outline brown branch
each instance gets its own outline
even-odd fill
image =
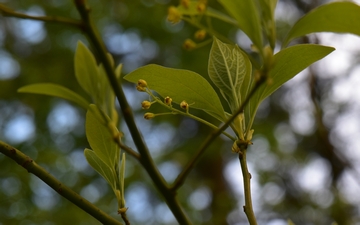
[[[20,151],[13,147],[1,141],[0,142],[0,152],[12,159],[27,170],[28,172],[33,174],[43,181],[54,190],[59,194],[70,201],[77,206],[99,221],[104,224],[108,224],[121,225],[121,223],[101,210],[85,199],[68,187],[63,184],[59,181],[47,171],[39,165],[28,156],[24,154]]]
[[[0,14],[1,14],[5,17],[14,17],[23,19],[27,19],[40,21],[47,22],[60,23],[76,27],[82,29],[83,25],[81,21],[76,20],[62,17],[54,16],[33,16],[17,12],[16,12],[9,8],[1,4],[0,5]]]

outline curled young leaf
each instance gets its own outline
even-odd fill
[[[251,80],[251,75],[252,67],[250,61],[246,55],[246,54],[241,51],[238,46],[222,43],[219,39],[214,38],[213,44],[211,49],[208,68],[208,72],[211,79],[214,83],[220,90],[223,96],[227,101],[233,113],[240,107],[241,103],[245,98],[248,92]]]

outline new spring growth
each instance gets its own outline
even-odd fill
[[[155,117],[155,114],[153,113],[147,112],[149,113],[145,113],[144,115],[144,119],[149,120]]]
[[[195,49],[197,45],[194,41],[190,39],[186,39],[184,43],[183,44],[184,49],[188,50],[189,51]]]
[[[171,5],[168,9],[168,15],[167,20],[170,22],[175,24],[176,23],[180,22],[182,14],[181,16],[181,14],[176,7],[172,6]]]
[[[208,0],[199,0],[199,1],[196,7],[197,11],[201,14],[205,12],[206,11],[207,1]]]
[[[180,3],[185,9],[188,9],[190,5],[190,0],[181,0]]]
[[[146,91],[147,83],[145,80],[141,79],[139,79],[137,84],[136,89],[139,91],[144,92]]]
[[[164,100],[164,103],[167,105],[171,106],[172,101],[172,97],[171,99],[168,95]]]
[[[141,103],[142,107],[142,109],[149,109],[152,103],[148,101],[144,100],[146,101],[144,101]]]
[[[204,39],[206,36],[206,30],[201,29],[201,30],[196,31],[194,35],[194,37],[195,39],[200,41],[204,40]]]
[[[183,101],[180,103],[180,107],[185,110],[186,110],[187,114],[189,109],[189,104],[185,101]]]

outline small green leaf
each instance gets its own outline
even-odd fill
[[[125,76],[124,79],[137,84],[138,79],[142,79],[146,81],[150,89],[154,90],[163,97],[167,97],[168,96],[172,98],[174,102],[178,104],[184,100],[190,104],[192,108],[202,109],[203,110],[221,121],[226,120],[225,114],[219,98],[210,84],[200,75],[194,72],[186,70],[168,68],[152,64],[140,68]]]
[[[360,35],[360,6],[354,3],[350,2],[334,2],[327,4],[323,5],[313,10],[307,14],[297,21],[290,31],[287,37],[283,43],[283,46],[285,46],[293,39],[305,35],[316,32],[328,32],[347,33],[351,33],[356,35]]]
[[[122,201],[121,203],[121,207],[125,207],[126,202],[125,204],[124,190],[124,186],[125,170],[125,164],[126,160],[125,153],[123,153],[122,156],[120,169],[119,174],[119,178],[118,178],[120,183],[121,197]]]
[[[98,71],[98,69],[96,61],[93,55],[90,51],[82,42],[78,42],[78,43],[75,55],[75,73],[77,80],[80,85],[89,95],[93,94],[94,90],[97,90]]]
[[[259,11],[254,0],[219,0],[219,1],[229,13],[231,16],[237,20],[238,25],[243,32],[248,35],[249,38],[253,41],[254,45],[258,47],[258,49],[262,49],[263,44],[262,37],[261,25]]]
[[[273,50],[275,48],[276,36],[275,15],[274,17],[277,0],[259,0],[259,1],[261,8],[261,15],[262,26],[265,31],[267,37],[270,45]]]
[[[115,173],[114,172],[105,162],[101,160],[93,150],[89,149],[85,149],[84,152],[85,157],[86,159],[93,169],[95,169],[99,174],[105,178],[108,183],[109,183],[113,190],[116,190],[116,179],[114,176]]]
[[[111,168],[115,168],[116,163],[119,158],[120,151],[118,146],[115,142],[111,133],[108,126],[110,119],[104,113],[100,111],[98,107],[94,105],[90,105],[90,109],[87,111],[86,118],[86,135],[89,143],[92,149],[101,160],[107,165]]]
[[[46,83],[41,83],[39,84],[34,84],[25,86],[18,89],[18,92],[23,93],[27,93],[40,94],[58,97],[71,101],[77,104],[85,109],[87,109],[90,103],[82,97],[76,93],[62,86],[56,84]]]
[[[266,83],[259,87],[255,94],[251,99],[249,103],[249,107],[251,108],[251,118],[249,126],[251,126],[253,120],[257,109],[260,103],[280,87],[286,82],[292,78],[300,72],[315,62],[323,58],[336,49],[331,47],[312,44],[300,44],[302,45],[297,45],[284,49],[276,54],[275,53],[274,59],[274,63],[272,68],[268,75],[268,80]]]
[[[209,76],[214,83],[220,90],[224,97],[227,101],[233,113],[240,107],[241,103],[245,98],[249,89],[251,78],[251,73],[252,67],[250,61],[244,53],[235,45],[225,44],[220,41],[214,37],[214,39],[210,54],[208,69]]]

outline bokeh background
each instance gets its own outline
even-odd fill
[[[261,105],[254,124],[255,134],[248,158],[252,181],[254,208],[260,224],[283,225],[290,219],[296,224],[330,224],[335,221],[339,224],[360,224],[360,54],[360,37],[321,32],[295,41],[315,43],[334,46],[338,50],[304,71],[277,91]],[[43,82],[60,84],[87,97],[75,80],[73,59],[77,40],[89,43],[80,31],[62,24],[46,23],[0,16],[0,139],[23,151],[57,178],[103,210],[120,219],[116,213],[117,203],[109,186],[86,162],[83,153],[84,147],[89,147],[84,132],[84,110],[63,100],[45,96],[17,93],[17,89],[25,85]],[[190,52],[181,48],[185,39],[192,38],[197,29],[183,22],[173,25],[166,21],[167,8],[179,2],[169,0],[89,0],[92,17],[116,63],[124,63],[124,74],[149,63],[196,71],[207,79],[207,66],[210,44]],[[232,143],[223,137],[219,137],[202,158],[179,191],[178,196],[186,212],[195,224],[248,224],[242,209],[244,202],[241,172],[237,156],[231,152]],[[100,223],[60,196],[40,180],[0,153],[0,225],[17,224],[21,225],[40,224],[46,225],[65,224],[98,224]],[[149,97],[136,91],[134,85],[122,81],[127,96],[136,115],[136,119],[160,171],[168,182],[172,182],[209,133],[209,128],[190,119],[179,116],[162,116],[150,121],[144,120],[140,104]],[[177,224],[174,218],[145,171],[134,159],[128,156],[126,171],[126,197],[129,218],[132,224]],[[0,4],[30,15],[54,15],[78,19],[79,15],[71,1],[51,0],[46,1],[20,0],[0,0]],[[276,12],[278,31],[278,47],[293,23],[311,9],[329,1],[311,0],[279,0]],[[250,50],[250,43],[247,37],[238,29],[214,20],[212,27],[245,49]],[[134,146],[125,124],[120,124],[128,146]],[[209,6],[224,11],[215,0],[209,0]]]

